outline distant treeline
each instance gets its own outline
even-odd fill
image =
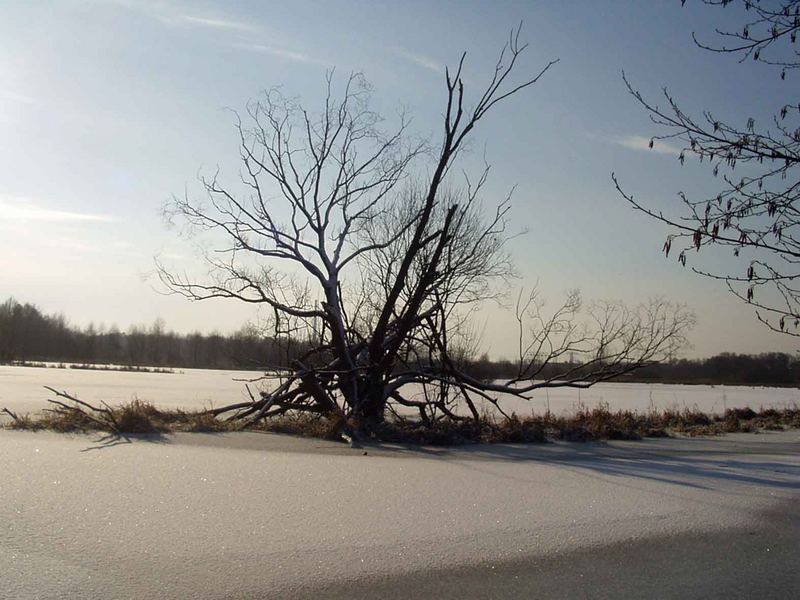
[[[133,326],[124,332],[113,326],[109,327],[90,325],[85,328],[72,327],[63,315],[45,315],[36,306],[9,299],[0,305],[0,362],[35,361],[137,365],[163,367],[234,369],[259,369],[285,364],[288,356],[297,355],[303,347],[297,342],[279,342],[262,334],[252,327],[245,327],[231,335],[194,333],[185,335],[167,331],[161,319],[150,326]]]
[[[755,355],[724,353],[709,358],[690,360],[683,359],[669,363],[645,367],[630,375],[627,379],[645,382],[682,383],[709,383],[800,386],[800,360],[795,356],[785,353],[774,352]]]
[[[665,383],[796,386],[800,387],[800,359],[787,353],[774,352],[755,355],[724,353],[709,358],[697,359],[680,359],[665,363],[646,366],[626,375],[619,377],[617,381],[653,383]],[[490,361],[487,357],[473,362],[470,369],[476,376],[495,379],[516,377],[518,370],[516,364],[510,361]],[[574,364],[551,364],[541,374],[541,378],[557,377],[559,372],[575,368]]]
[[[0,362],[34,361],[108,364],[180,368],[247,369],[257,370],[287,365],[288,361],[304,351],[304,345],[296,341],[277,340],[252,327],[245,327],[230,335],[193,333],[185,335],[167,331],[163,322],[159,320],[150,326],[134,326],[123,332],[116,328],[90,325],[85,328],[72,327],[63,315],[45,315],[36,306],[9,299],[0,305]],[[746,355],[725,353],[707,359],[684,359],[645,367],[623,377],[619,381],[800,386],[800,360],[789,354],[776,352],[757,355]],[[517,375],[517,365],[511,361],[490,359],[484,356],[464,363],[463,368],[475,376],[486,379],[510,378]],[[552,364],[540,374],[549,378],[575,366],[568,364]]]

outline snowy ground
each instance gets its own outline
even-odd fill
[[[127,441],[43,433],[0,431],[0,456],[4,457],[0,492],[0,598],[254,598],[325,597],[440,596],[432,587],[453,580],[453,597],[470,597],[457,583],[473,576],[488,594],[495,586],[480,571],[502,573],[502,582],[525,580],[553,564],[572,573],[605,559],[634,566],[636,559],[674,546],[673,559],[690,564],[691,552],[704,557],[709,544],[725,557],[726,544],[767,530],[769,519],[800,499],[800,435],[797,431],[710,439],[520,446],[480,446],[458,449],[383,447],[357,450],[331,443],[255,433],[211,435],[183,434]],[[771,556],[769,538],[753,537],[739,554],[752,556],[740,565],[724,558],[741,575],[765,558],[795,564],[800,554],[794,529],[788,543],[775,537]],[[800,586],[796,569],[789,569],[781,586]],[[627,557],[615,558],[620,548],[629,548]],[[520,589],[502,592],[513,597]]]
[[[105,401],[112,404],[128,401],[136,397],[166,408],[198,409],[248,400],[244,380],[257,378],[262,374],[252,371],[178,370],[174,373],[147,373],[5,366],[0,365],[0,408],[6,407],[18,413],[35,412],[46,406],[47,391],[45,385],[75,394],[80,398],[92,402]],[[642,411],[670,408],[697,408],[706,412],[723,412],[726,408],[750,406],[755,409],[762,407],[783,408],[800,404],[800,390],[793,388],[730,386],[639,384],[639,383],[602,383],[585,390],[558,388],[540,391],[530,402],[511,397],[501,399],[505,410],[523,415],[534,411],[540,414],[549,408],[553,413],[572,412],[580,404],[592,407],[605,402],[612,408]],[[259,384],[250,384],[255,391]]]

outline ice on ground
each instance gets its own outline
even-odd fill
[[[761,511],[800,495],[800,433],[788,432],[697,440],[650,440],[641,442],[575,445],[561,443],[532,446],[478,446],[465,449],[371,448],[367,457],[342,445],[266,434],[185,434],[128,441],[47,433],[1,431],[0,450],[4,465],[0,491],[0,570],[4,573],[3,592],[15,598],[52,597],[122,598],[153,597],[283,597],[328,582],[563,552],[652,536],[721,530],[755,524]]]

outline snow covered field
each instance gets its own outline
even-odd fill
[[[48,392],[42,388],[46,385],[70,392],[87,401],[124,402],[136,397],[166,408],[200,408],[212,405],[218,406],[247,399],[244,380],[258,378],[260,372],[200,370],[178,370],[174,373],[141,373],[48,368],[0,366],[0,407],[5,406],[16,412],[34,412],[44,407]],[[800,390],[792,388],[647,384],[625,383],[604,383],[585,390],[559,388],[540,391],[533,401],[529,402],[510,397],[503,402],[504,410],[525,414],[535,411],[541,413],[549,407],[552,412],[572,411],[581,403],[590,407],[605,401],[613,408],[646,411],[651,408],[696,407],[707,412],[723,412],[726,407],[782,407],[800,404]],[[259,384],[251,384],[255,390]]]
[[[661,574],[666,586],[701,585],[720,591],[733,584],[705,565],[696,582],[671,575],[666,564],[649,565],[635,544],[651,544],[652,553],[671,547],[671,559],[690,569],[700,564],[682,552],[684,534],[707,545],[688,544],[702,561],[715,552],[746,585],[773,585],[758,590],[761,597],[770,597],[769,589],[790,590],[800,582],[795,568],[798,555],[795,529],[782,547],[776,537],[761,538],[763,515],[800,498],[800,435],[797,431],[707,439],[522,446],[480,446],[458,449],[370,447],[367,454],[338,444],[258,433],[212,435],[184,434],[128,441],[32,432],[0,431],[3,472],[0,482],[0,598],[226,598],[367,597],[436,597],[428,586],[444,581],[435,574],[466,567],[485,588],[495,567],[506,585],[536,572],[534,567],[505,568],[516,560],[548,560],[567,569],[566,584],[577,585],[587,571],[575,572],[574,553],[589,550],[588,561],[611,560],[614,570],[638,559],[644,565],[635,569],[642,581],[651,579],[648,568]],[[452,597],[471,597],[467,587],[448,587]],[[632,544],[632,557],[621,559],[613,553]],[[556,598],[569,588],[556,587]],[[518,589],[506,595],[520,598]]]

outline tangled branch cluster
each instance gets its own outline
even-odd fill
[[[160,264],[160,278],[169,289],[190,299],[227,298],[267,306],[273,312],[273,335],[306,350],[290,356],[290,367],[274,367],[271,388],[251,400],[214,410],[250,423],[289,412],[309,412],[338,417],[360,431],[400,410],[416,411],[425,424],[440,419],[481,419],[480,399],[499,409],[502,393],[525,397],[545,385],[588,386],[666,356],[681,344],[691,316],[661,299],[632,312],[613,304],[590,311],[591,325],[578,326],[580,299],[570,296],[565,307],[546,318],[535,299],[517,308],[522,330],[530,323],[543,328],[521,352],[519,376],[509,382],[486,382],[470,375],[463,367],[475,340],[469,334],[469,315],[479,303],[500,296],[514,272],[507,249],[509,196],[489,208],[481,199],[489,169],[457,186],[451,173],[468,137],[487,114],[512,96],[535,84],[556,62],[549,62],[532,77],[515,82],[512,74],[526,47],[513,30],[484,88],[468,102],[463,78],[464,54],[454,71],[446,70],[446,99],[439,147],[410,141],[405,117],[391,134],[381,130],[382,119],[369,108],[370,88],[359,73],[348,77],[337,101],[333,76],[328,76],[323,110],[316,116],[275,89],[248,105],[246,117],[237,120],[242,168],[239,191],[222,182],[218,174],[201,180],[206,199],[174,198],[168,213],[195,232],[213,234],[228,243],[205,256],[210,273],[205,279],[177,273]],[[590,357],[582,368],[571,367],[560,380],[533,381],[543,368],[567,353]],[[423,163],[426,176],[411,177],[416,165]]]

